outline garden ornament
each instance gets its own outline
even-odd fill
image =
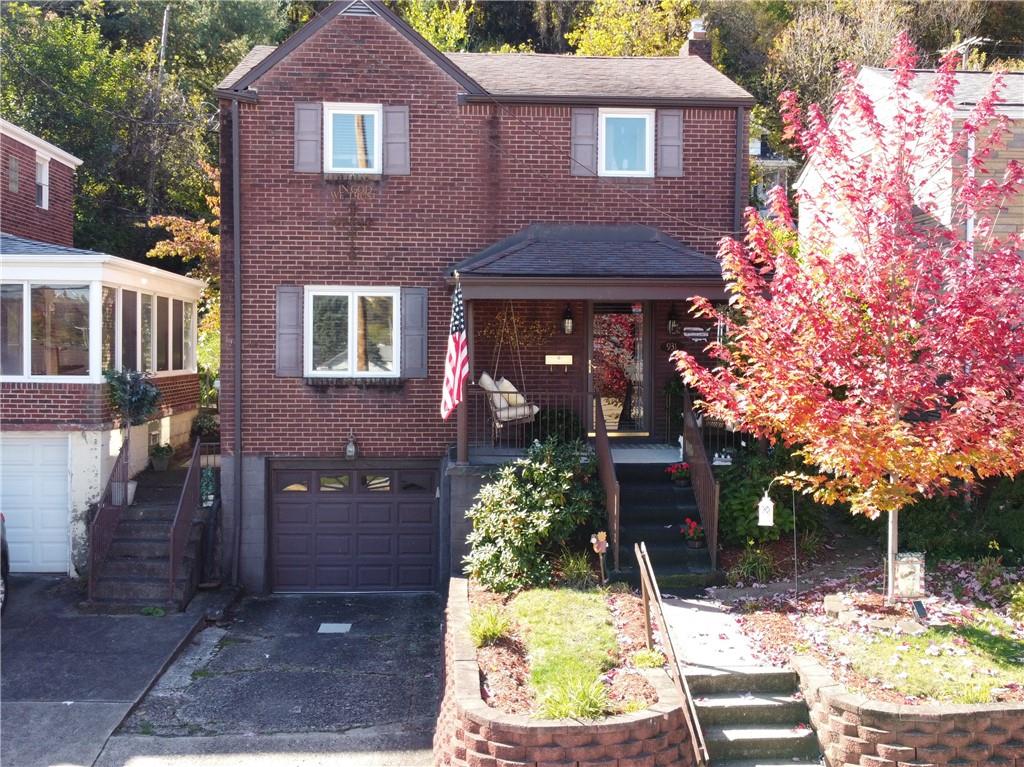
[[[607,535],[606,531],[601,531],[591,536],[591,543],[594,550],[598,555],[599,559],[601,580],[602,584],[606,583],[605,566],[605,554],[608,548]]]

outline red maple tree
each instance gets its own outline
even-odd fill
[[[998,108],[1003,81],[997,74],[988,93],[965,115],[957,115],[954,94],[958,77],[953,56],[942,61],[927,102],[914,92],[916,52],[904,34],[893,51],[891,90],[884,99],[872,100],[852,65],[844,66],[844,83],[829,121],[815,104],[801,112],[791,92],[780,97],[787,136],[808,156],[820,184],[798,234],[783,190],[775,189],[769,217],[748,209],[745,241],[722,240],[719,253],[730,298],[730,310],[720,312],[705,299],[694,298],[695,312],[724,323],[728,341],[708,347],[719,366],[709,371],[684,351],[673,356],[684,380],[700,391],[704,411],[759,436],[793,447],[811,469],[786,475],[782,480],[826,503],[848,501],[853,512],[873,517],[890,511],[890,569],[895,549],[896,512],[922,496],[955,492],[987,477],[1024,471],[1024,246],[1019,220],[1015,232],[999,235],[995,225],[1024,181],[1022,165],[1011,159],[998,179],[987,167],[1011,130]]]

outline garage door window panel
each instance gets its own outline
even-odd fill
[[[277,473],[276,478],[276,488],[278,492],[285,492],[289,493],[298,492],[308,492],[310,485],[309,481],[310,477],[309,472],[294,472],[286,471]]]
[[[391,492],[392,486],[392,478],[390,474],[372,473],[363,473],[360,477],[361,488],[365,491],[377,493],[384,493]]]
[[[306,377],[365,378],[393,378],[398,376],[400,367],[399,300],[400,291],[396,288],[356,288],[325,286],[309,286],[305,289],[304,334],[304,369]]]
[[[321,493],[328,492],[332,493],[337,492],[349,492],[351,489],[351,476],[346,473],[344,474],[321,474],[319,477],[319,488]]]
[[[89,374],[89,285],[62,286],[32,285],[31,290],[32,324],[31,335],[32,375],[85,376]]]
[[[24,345],[23,341],[24,325],[24,285],[19,283],[0,285],[0,373],[7,375],[22,375],[24,370]]]

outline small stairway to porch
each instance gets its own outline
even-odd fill
[[[660,588],[667,592],[677,594],[700,590],[716,582],[718,576],[712,569],[707,548],[688,548],[681,534],[681,526],[685,518],[701,521],[695,497],[691,488],[673,486],[665,472],[665,463],[618,462],[614,464],[620,491],[620,573],[631,581],[637,580],[634,544],[645,542]]]
[[[195,592],[200,578],[198,557],[203,524],[193,523],[183,560],[179,565],[172,596],[169,586],[171,529],[187,473],[187,467],[160,472],[147,470],[134,477],[138,483],[134,503],[122,511],[105,559],[100,565],[94,587],[93,602],[111,607],[162,606],[183,609]]]

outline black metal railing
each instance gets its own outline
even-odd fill
[[[97,505],[96,513],[90,525],[90,537],[88,591],[90,600],[95,599],[95,590],[100,568],[108,553],[123,510],[129,505],[130,457],[129,438],[126,436],[117,456],[109,478]]]
[[[474,383],[467,385],[465,405],[468,409],[468,439],[470,448],[512,452],[522,450],[536,440],[542,441],[549,436],[558,436],[567,439],[586,439],[590,412],[593,406],[592,393],[579,391],[549,392],[526,391],[514,393],[487,392]]]

